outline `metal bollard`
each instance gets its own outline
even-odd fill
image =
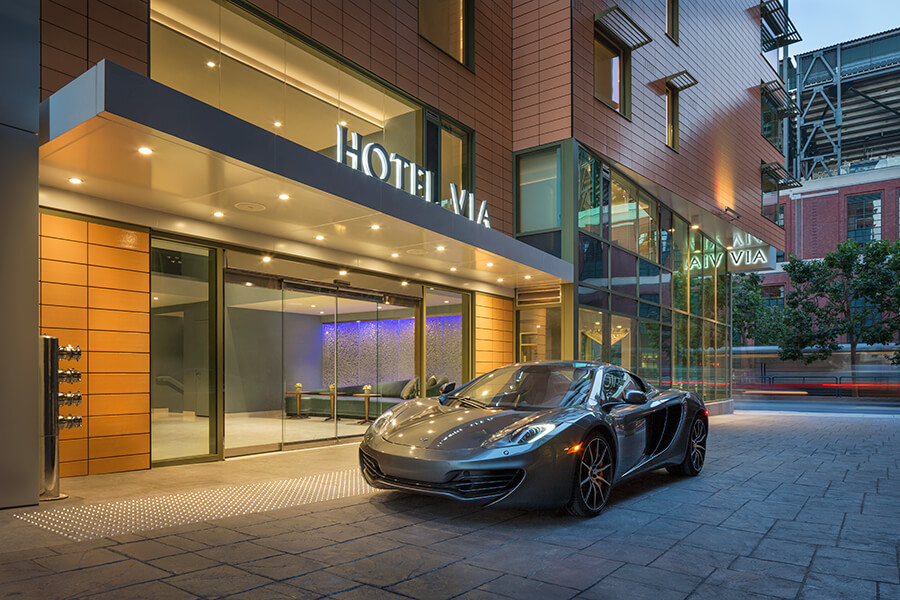
[[[80,360],[81,350],[76,346],[60,346],[57,338],[50,336],[42,336],[41,366],[42,374],[41,423],[40,464],[40,500],[54,500],[66,498],[59,490],[59,430],[82,427],[82,417],[77,415],[59,415],[59,405],[74,406],[80,405],[82,399],[81,392],[59,392],[59,382],[72,383],[81,382],[81,372],[75,369],[59,369],[59,358],[67,360]]]

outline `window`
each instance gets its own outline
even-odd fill
[[[783,309],[784,305],[784,285],[777,285],[773,286],[763,286],[761,289],[761,295],[764,302],[767,306],[777,306]]]
[[[471,2],[464,0],[419,0],[418,17],[418,29],[420,35],[461,63],[470,66],[472,62],[468,42],[471,19],[469,14]]]
[[[679,40],[679,0],[666,0],[666,8],[667,12],[666,31],[667,35],[677,44]]]
[[[637,223],[638,213],[637,190],[636,186],[614,171],[611,178],[611,228],[610,235],[612,241],[633,252],[637,252]]]
[[[847,197],[847,239],[856,241],[861,244],[881,239],[881,204],[882,196],[880,192],[850,196]]]
[[[425,152],[427,169],[437,174],[438,179],[434,185],[435,202],[439,203],[446,208],[452,210],[450,185],[455,184],[458,190],[474,191],[470,166],[470,134],[462,128],[451,123],[429,110],[426,115]]]
[[[519,157],[518,164],[518,231],[524,233],[559,228],[561,223],[561,210],[558,171],[558,153],[556,148]]]
[[[784,205],[779,203],[779,185],[777,180],[764,170],[762,176],[762,212],[763,216],[780,227],[784,229]]]
[[[666,89],[666,117],[667,133],[666,144],[674,150],[678,150],[679,140],[679,94],[678,90],[667,84]]]
[[[630,60],[629,53],[598,32],[595,32],[594,47],[594,93],[595,97],[625,116],[630,116],[627,80],[630,67]]]

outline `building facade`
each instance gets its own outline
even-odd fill
[[[17,235],[33,236],[32,281],[20,273],[17,282],[40,291],[39,314],[21,310],[19,326],[81,346],[83,379],[60,390],[82,392],[82,403],[62,411],[82,419],[81,426],[60,432],[61,474],[95,474],[285,448],[360,434],[371,418],[401,399],[437,394],[443,382],[461,382],[514,360],[588,358],[622,363],[655,384],[688,386],[725,411],[729,394],[728,273],[766,264],[772,247],[784,247],[784,231],[762,213],[763,173],[781,156],[760,134],[763,84],[779,79],[771,61],[772,44],[788,43],[777,30],[777,1],[677,2],[398,0],[385,3],[175,0],[40,0],[40,28],[18,44],[40,51],[40,127],[35,76],[28,108],[40,155],[15,175],[26,185],[18,221],[38,223],[26,210],[40,205],[39,232],[19,226]],[[24,55],[20,67],[37,73],[37,57]],[[36,24],[37,6],[20,18]]]

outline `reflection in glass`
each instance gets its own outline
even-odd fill
[[[703,235],[694,229],[690,233],[690,254],[688,259],[689,265],[690,291],[690,312],[695,315],[703,316],[704,281],[703,250]]]
[[[151,245],[151,310],[150,314],[151,424],[151,460],[156,461],[206,455],[216,452],[215,384],[210,362],[211,333],[210,328],[210,276],[213,259],[208,248],[153,238]]]
[[[703,304],[704,308],[703,315],[706,319],[714,320],[716,316],[716,305],[717,287],[716,282],[717,266],[717,262],[724,262],[724,253],[718,251],[716,244],[710,239],[703,237],[703,261],[704,265],[703,274]]]
[[[464,50],[465,39],[464,35],[465,13],[464,0],[418,0],[418,30],[420,35],[460,62],[464,62]]]
[[[660,261],[657,254],[658,248],[658,225],[657,204],[656,200],[642,192],[639,194],[638,207],[638,253],[643,257],[655,262]]]
[[[637,296],[637,258],[617,248],[613,247],[609,251],[611,270],[611,291],[621,294],[626,294],[630,296]]]
[[[641,259],[639,262],[639,295],[641,300],[660,303],[660,269],[655,265],[646,261]]]
[[[672,328],[663,324],[660,329],[660,359],[659,363],[660,373],[660,387],[665,388],[672,387]]]
[[[594,95],[617,110],[620,110],[621,78],[621,51],[605,39],[595,34],[594,45]]]
[[[704,350],[703,341],[703,323],[701,318],[691,317],[690,322],[689,346],[690,350],[689,380],[688,389],[705,398],[703,386],[703,366],[704,368],[703,355]]]
[[[600,236],[602,232],[603,213],[604,205],[602,201],[602,169],[599,161],[582,149],[579,149],[578,213],[578,227],[586,230]]]
[[[426,363],[427,378],[424,396],[437,396],[442,385],[449,382],[456,383],[458,387],[467,380],[463,368],[464,345],[463,340],[463,315],[466,297],[462,294],[441,289],[428,289],[426,293]],[[506,342],[511,342],[511,336]]]
[[[673,349],[674,355],[673,365],[674,369],[674,379],[673,383],[675,387],[689,389],[689,376],[690,350],[688,345],[689,337],[689,319],[686,315],[679,313],[674,313],[674,345]]]
[[[519,338],[518,343],[518,361],[523,362],[545,360],[559,360],[561,356],[561,308],[557,307],[544,308],[520,309],[517,313]]]
[[[450,185],[455,184],[458,190],[467,190],[471,192],[471,188],[469,175],[468,144],[468,134],[460,130],[453,129],[445,125],[440,128],[441,139],[440,155],[441,159],[440,176],[441,180],[439,198],[450,200]]]
[[[610,216],[611,224],[610,236],[612,241],[633,252],[637,252],[637,219],[638,215],[637,190],[635,185],[613,170],[611,178],[611,212]]]
[[[604,313],[597,311],[579,308],[579,359],[603,362],[605,358],[603,337],[604,329]]]
[[[673,215],[670,209],[661,204],[659,206],[659,225],[660,247],[660,263],[664,268],[673,269],[673,250],[674,234]]]
[[[633,370],[635,365],[635,357],[636,345],[635,338],[636,334],[635,327],[636,320],[630,318],[611,315],[610,336],[610,362],[629,370]]]
[[[579,281],[588,284],[599,287],[608,287],[608,280],[606,270],[606,263],[604,255],[604,243],[590,236],[583,234],[579,234]]]
[[[717,379],[716,374],[717,369],[716,360],[716,326],[712,323],[705,321],[703,323],[702,341],[703,347],[703,399],[710,402],[716,398],[716,384]]]
[[[518,168],[519,232],[536,231],[560,227],[561,220],[557,149],[553,149],[519,157]]]
[[[674,261],[673,284],[673,308],[688,312],[690,275],[690,260],[691,254],[688,244],[688,223],[682,219],[675,217],[673,230],[673,257]]]
[[[644,378],[647,382],[656,387],[659,387],[660,365],[660,354],[659,350],[660,342],[660,324],[646,321],[639,322],[639,335],[640,339],[638,369],[637,374]]]

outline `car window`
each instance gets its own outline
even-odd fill
[[[606,401],[621,399],[622,394],[624,393],[625,379],[625,372],[613,368],[605,373],[602,385],[603,396]]]

